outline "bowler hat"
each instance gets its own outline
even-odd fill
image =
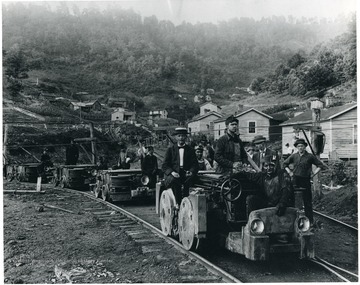
[[[239,123],[237,122],[239,122],[237,118],[236,118],[232,115],[228,117],[225,122],[226,126],[233,122]]]
[[[175,130],[174,135],[183,134],[187,135],[188,133],[187,129],[184,127],[177,127]]]
[[[296,148],[298,144],[302,144],[306,147],[308,145],[305,141],[304,139],[297,139],[294,144],[294,145]]]
[[[265,137],[261,135],[256,135],[258,136],[255,136],[252,142],[255,144],[261,143],[266,141],[266,138]]]

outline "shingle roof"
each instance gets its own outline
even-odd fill
[[[347,104],[326,109],[321,110],[321,116],[320,121],[324,121],[335,118],[336,117],[353,109],[357,107],[357,103],[350,103],[352,104]],[[307,110],[299,115],[284,122],[284,123],[280,124],[280,126],[292,125],[297,124],[308,123],[312,122],[312,112],[311,110]]]

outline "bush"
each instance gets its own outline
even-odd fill
[[[328,162],[329,170],[326,172],[328,173],[324,175],[324,181],[328,181],[331,179],[335,185],[353,185],[357,183],[357,168],[348,163],[341,160],[332,160]]]

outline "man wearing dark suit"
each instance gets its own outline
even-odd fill
[[[276,152],[271,149],[267,146],[266,139],[264,136],[260,135],[256,136],[255,136],[252,142],[257,146],[258,151],[254,153],[253,159],[256,164],[258,165],[261,170],[263,170],[263,166],[264,160],[265,157],[269,156],[273,157],[272,160],[276,161],[275,169],[275,173],[277,173],[280,169],[280,163],[279,158]]]
[[[177,143],[168,148],[166,152],[162,167],[165,177],[165,188],[172,188],[175,197],[178,204],[180,204],[182,198],[189,195],[189,188],[192,182],[198,171],[198,164],[195,152],[191,147],[185,144],[186,139],[188,133],[186,128],[179,127],[175,129],[175,135]]]

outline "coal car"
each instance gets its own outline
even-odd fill
[[[198,180],[190,190],[190,195],[182,199],[180,205],[176,205],[175,198],[171,189],[162,189],[161,184],[157,183],[157,192],[159,198],[158,207],[162,232],[167,235],[178,239],[186,249],[191,250],[199,249],[203,243],[209,239],[214,240],[230,251],[243,255],[248,259],[256,261],[268,260],[271,253],[298,253],[300,258],[314,258],[314,247],[313,234],[310,230],[310,222],[299,207],[287,207],[284,216],[276,216],[276,208],[264,208],[247,213],[246,206],[246,197],[257,192],[256,186],[246,179],[246,175],[242,178],[232,179],[217,174],[199,173]],[[295,205],[299,205],[301,198],[301,189],[297,189],[295,197]]]

